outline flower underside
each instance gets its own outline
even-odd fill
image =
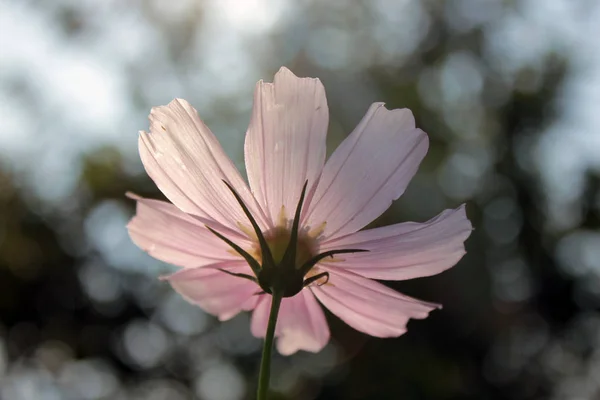
[[[346,249],[332,250],[315,254],[315,240],[308,235],[299,233],[299,222],[308,182],[304,184],[290,230],[283,224],[263,233],[256,221],[239,195],[231,185],[224,180],[224,182],[237,200],[251,224],[258,243],[255,250],[251,254],[218,232],[207,226],[210,231],[230,246],[247,261],[254,275],[235,273],[222,269],[222,272],[256,282],[265,293],[272,294],[276,291],[284,297],[291,297],[297,294],[305,287],[315,282],[325,279],[322,285],[329,280],[329,273],[325,272],[309,274],[318,262],[327,257],[332,257],[337,254],[363,252],[368,250],[356,249]]]

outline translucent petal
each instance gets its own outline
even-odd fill
[[[241,258],[233,253],[227,245],[206,229],[205,225],[194,216],[184,213],[175,206],[166,202],[129,195],[137,200],[136,214],[127,226],[130,236],[134,243],[154,257],[165,262],[182,267],[193,267],[224,260],[238,260]],[[248,248],[252,245],[248,239],[236,238],[237,242],[244,247]]]
[[[300,350],[312,352],[318,352],[329,342],[330,332],[323,311],[311,292],[306,289],[293,297],[283,298],[276,327],[277,349],[283,355],[290,355]],[[253,314],[251,329],[254,336],[264,338],[266,332],[272,297],[268,295],[263,295]]]
[[[455,265],[465,253],[464,241],[468,238],[472,231],[471,223],[467,218],[464,204],[455,210],[446,210],[434,218],[424,223],[408,222],[362,231],[322,244],[321,251],[333,249],[355,248],[369,250],[369,252],[349,254],[337,257],[345,260],[341,262],[322,264],[345,269],[369,278],[391,280],[403,280],[434,275],[439,273]]]
[[[375,103],[369,109],[366,115],[355,129],[334,152],[326,164],[306,217],[306,225],[317,228],[326,220],[326,225],[323,234],[325,238],[334,238],[356,232],[379,216],[403,193],[416,171],[428,148],[428,138],[424,132],[416,128],[412,113],[408,109],[387,110],[382,103]]]
[[[378,337],[397,337],[406,332],[406,325],[409,319],[422,319],[427,317],[429,312],[441,306],[425,302],[403,295],[375,281],[347,272],[331,268],[327,268],[330,275],[329,283],[321,286],[312,286],[311,289],[319,301],[333,313],[348,324],[357,330]]]
[[[213,220],[232,229],[238,229],[238,221],[244,224],[248,222],[234,197],[222,180],[227,180],[241,196],[261,226],[268,226],[261,210],[231,160],[227,157],[217,139],[200,119],[195,109],[184,100],[176,99],[167,105],[153,108],[150,115],[150,133],[140,132],[139,143],[140,156],[148,174],[154,181],[162,192],[178,207],[185,212]]]
[[[258,82],[255,92],[253,110],[245,144],[245,160],[250,186],[257,199],[269,216],[273,224],[277,224],[283,206],[287,218],[291,220],[305,180],[309,182],[309,188],[315,185],[324,163],[326,152],[326,134],[328,126],[328,108],[323,86],[319,80],[314,78],[299,78],[286,68],[282,68],[275,76],[273,83]]]
[[[177,292],[190,302],[196,304],[207,312],[216,316],[221,320],[226,320],[233,317],[241,311],[251,309],[252,299],[260,289],[257,284],[251,281],[230,275],[217,269],[222,268],[235,273],[253,274],[245,261],[226,261],[201,267],[184,269],[163,278],[168,281]]]

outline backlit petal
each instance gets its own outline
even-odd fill
[[[464,242],[472,231],[471,223],[467,218],[464,204],[455,210],[446,210],[434,218],[424,223],[408,222],[358,232],[339,239],[324,243],[321,247],[321,251],[349,248],[369,250],[369,252],[351,254],[340,256],[345,261],[328,264],[337,267],[346,269],[366,277],[375,279],[402,280],[434,275],[439,273],[455,265],[465,253]]]
[[[311,289],[319,301],[333,313],[349,325],[359,331],[378,337],[397,337],[406,332],[406,325],[409,319],[422,319],[427,317],[429,312],[441,306],[425,302],[403,295],[375,281],[347,272],[331,268],[327,268],[330,275],[329,283],[321,286],[312,286]]]
[[[415,121],[409,109],[387,110],[382,103],[374,103],[360,123],[335,151],[326,163],[307,216],[306,225],[317,226],[326,221],[324,237],[333,238],[356,232],[382,214],[404,191],[416,171],[428,148],[428,138],[424,132],[415,128]]]
[[[245,144],[245,161],[250,186],[258,201],[269,215],[272,222],[276,225],[283,205],[288,219],[292,218],[303,185],[308,179],[310,196],[310,187],[315,184],[321,171],[326,156],[326,145],[325,141],[328,124],[328,109],[324,89],[318,78],[299,78],[286,68],[282,68],[275,76],[273,83],[258,82],[255,92],[253,110]]]
[[[140,132],[139,149],[142,161],[148,174],[154,181],[162,192],[178,207],[185,212],[214,220],[230,228],[237,229],[237,222],[248,224],[247,218],[232,194],[222,181],[226,179],[240,194],[261,226],[266,227],[262,212],[231,160],[227,157],[217,139],[201,120],[193,107],[184,100],[176,99],[167,105],[153,108],[150,115],[150,133]]]
[[[255,308],[252,314],[251,323],[251,331],[252,335],[258,338],[264,338],[266,334],[270,310],[271,302],[271,296],[267,294],[263,294],[258,296],[258,300]]]
[[[243,310],[248,310],[252,308],[253,298],[260,289],[256,283],[248,280],[230,275],[217,269],[222,268],[235,273],[253,274],[245,261],[228,261],[200,267],[184,269],[163,278],[171,283],[169,284],[188,301],[197,305],[207,312],[216,316],[221,320],[228,320]]]
[[[130,236],[134,243],[154,257],[165,262],[182,267],[193,267],[224,260],[240,260],[239,256],[233,253],[230,247],[207,229],[204,224],[195,217],[183,212],[170,203],[156,200],[145,199],[132,195],[137,201],[136,214],[127,226]],[[252,242],[238,237],[237,243],[248,249]]]
[[[290,355],[300,350],[312,352],[318,352],[326,345],[330,337],[330,332],[322,309],[309,290],[304,290],[292,298],[283,298],[276,327],[277,348],[281,355]],[[272,297],[264,294],[254,312],[251,329],[254,336],[264,338],[266,332]]]

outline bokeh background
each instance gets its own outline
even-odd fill
[[[410,295],[445,305],[425,320],[411,321],[408,333],[399,339],[374,339],[352,330],[330,315],[333,341],[320,353],[274,358],[273,399],[530,399],[591,400],[600,398],[600,17],[600,2],[593,0],[349,0],[345,1],[289,0],[0,0],[0,398],[4,400],[187,400],[253,399],[262,342],[250,336],[248,314],[221,323],[184,301],[156,277],[174,268],[150,258],[132,244],[124,228],[135,205],[123,195],[129,190],[151,197],[162,197],[143,170],[137,152],[137,131],[148,127],[148,109],[182,96],[193,104],[241,169],[243,139],[249,119],[254,83],[262,78],[268,81],[282,64],[300,76],[320,77],[327,91],[331,117],[328,153],[340,143],[374,101],[385,101],[390,108],[409,107],[431,139],[431,149],[407,192],[375,224],[428,220],[442,210],[465,202],[475,230],[466,245],[468,252],[456,267],[436,277],[389,284]]]

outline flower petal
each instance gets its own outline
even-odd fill
[[[281,68],[275,76],[273,83],[258,82],[255,92],[253,110],[245,141],[245,158],[247,174],[252,191],[269,216],[273,224],[276,224],[283,206],[288,219],[292,218],[303,184],[308,180],[310,189],[317,181],[326,156],[326,136],[328,125],[328,109],[324,89],[319,79],[311,78],[299,78],[286,68]]]
[[[238,192],[262,227],[267,227],[263,214],[242,178],[232,162],[227,156],[216,138],[201,120],[193,107],[183,99],[175,99],[169,105],[153,108],[150,115],[150,133],[140,132],[139,143],[140,156],[148,174],[154,181],[162,192],[178,207],[185,212],[214,220],[230,228],[237,229],[237,223],[249,224],[247,218],[232,194],[222,180],[229,182]]]
[[[281,355],[290,355],[300,350],[312,352],[320,352],[330,339],[330,331],[322,309],[309,290],[304,290],[295,296],[283,299],[279,313],[276,329],[277,349]],[[272,298],[270,295],[263,295],[253,314],[251,329],[254,336],[264,338],[266,333]]]
[[[266,335],[271,304],[271,296],[267,294],[263,294],[258,296],[258,301],[254,310],[252,314],[251,325],[250,327],[252,335],[258,338],[264,338]]]
[[[415,173],[428,148],[428,138],[424,132],[415,128],[415,121],[409,109],[387,110],[382,103],[374,103],[359,124],[330,157],[325,166],[306,218],[306,225],[318,226],[327,221],[323,234],[324,238],[333,238],[356,232],[379,216],[402,194]]]
[[[134,195],[129,195],[137,201],[136,215],[132,219],[127,226],[130,236],[135,244],[147,252],[153,257],[168,263],[183,267],[196,267],[217,261],[228,260],[239,260],[240,256],[233,253],[230,247],[207,229],[204,224],[195,217],[183,212],[173,205],[166,202],[142,198]],[[235,242],[245,248],[250,248],[251,242],[245,239],[239,238]]]
[[[372,279],[403,280],[434,275],[439,273],[455,265],[465,253],[464,242],[471,233],[472,227],[470,222],[467,218],[464,204],[458,208],[453,210],[446,210],[434,218],[424,223],[407,222],[358,232],[336,240],[329,241],[321,246],[321,251],[349,248],[369,250],[369,252],[351,254],[343,256],[344,262],[328,263],[323,265],[332,265]]]
[[[347,272],[327,267],[330,277],[329,283],[321,286],[311,286],[311,289],[320,302],[338,317],[357,330],[376,337],[397,337],[406,332],[406,324],[410,318],[422,319],[427,317],[429,312],[441,306],[411,298],[401,294],[375,281]]]
[[[260,287],[252,281],[230,275],[217,269],[222,268],[234,273],[242,273],[252,275],[252,271],[243,259],[242,261],[226,261],[201,267],[184,269],[163,278],[169,281],[173,288],[188,301],[199,306],[208,313],[215,315],[222,321],[229,319],[236,315],[241,311],[252,309],[256,304],[254,297],[260,291]]]

